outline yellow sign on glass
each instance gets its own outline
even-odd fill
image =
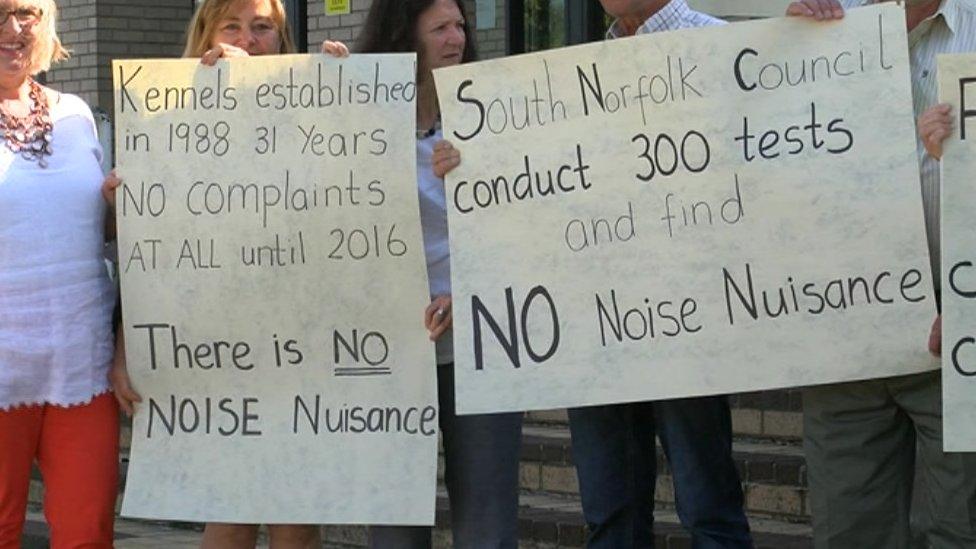
[[[350,13],[350,0],[325,0],[326,15],[342,15]]]

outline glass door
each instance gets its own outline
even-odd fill
[[[292,31],[292,37],[296,47],[300,53],[306,51],[308,47],[307,40],[307,0],[283,0],[283,4],[286,10],[288,21]],[[318,48],[312,48],[313,53],[318,53]]]
[[[507,4],[508,53],[512,54],[538,51],[602,39],[606,31],[608,23],[598,0],[510,0]]]
[[[524,52],[538,51],[566,45],[566,11],[565,0],[524,0],[525,4]]]

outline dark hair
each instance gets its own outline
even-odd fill
[[[434,5],[435,0],[373,0],[355,49],[360,53],[385,53],[414,52],[421,53],[418,49],[417,24],[421,14]],[[465,42],[462,63],[473,61],[477,58],[473,29],[462,0],[454,0],[458,7],[464,20]]]

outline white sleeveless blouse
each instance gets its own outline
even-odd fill
[[[107,375],[114,347],[110,322],[116,295],[102,258],[106,206],[99,190],[103,179],[99,163],[102,154],[90,109],[78,96],[64,94],[50,107],[53,124],[53,153],[47,160],[48,166],[42,169],[36,161],[27,161],[0,142],[0,411],[14,406],[46,403],[63,406],[82,404],[109,390]]]

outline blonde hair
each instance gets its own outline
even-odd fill
[[[235,5],[244,0],[204,0],[198,7],[191,20],[187,29],[187,37],[186,46],[183,53],[183,57],[201,57],[210,47],[210,43],[217,30],[216,25],[230,14]],[[290,28],[284,8],[280,0],[266,0],[270,3],[272,10],[272,20],[278,29],[281,46],[280,54],[289,54],[297,51],[291,36]]]
[[[57,8],[54,0],[33,0],[33,4],[41,10],[41,18],[35,25],[36,30],[35,34],[36,38],[29,62],[30,74],[35,75],[41,72],[49,70],[53,63],[69,58],[69,51],[64,48],[56,33]]]

